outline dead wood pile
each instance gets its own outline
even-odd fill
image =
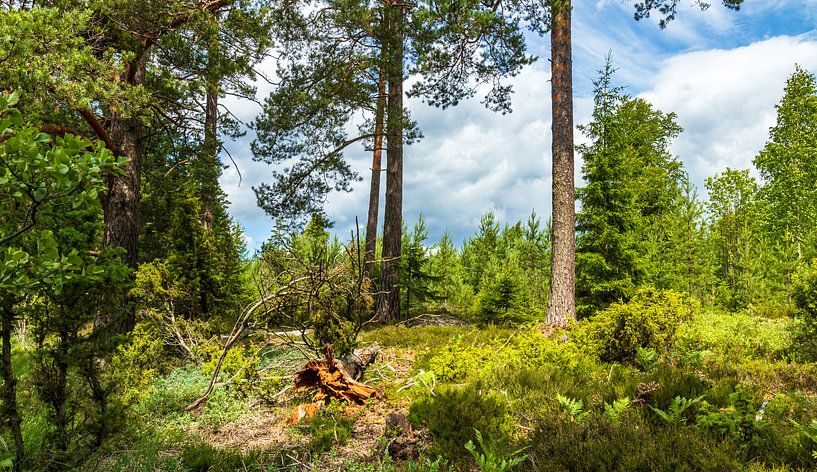
[[[354,354],[336,360],[331,344],[324,347],[324,360],[311,360],[301,369],[294,374],[294,385],[296,391],[318,389],[313,401],[318,402],[329,398],[345,401],[352,404],[362,405],[368,399],[374,397],[376,393],[374,389],[359,382],[367,366],[373,362],[378,351],[378,345],[374,344],[368,348],[356,350]]]

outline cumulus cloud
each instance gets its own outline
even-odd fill
[[[817,6],[817,0],[765,2],[747,2],[741,12],[730,12],[716,4],[707,12],[698,11],[683,1],[678,19],[662,32],[652,21],[636,22],[632,18],[632,3],[618,0],[574,0],[574,45],[575,123],[587,123],[592,109],[592,82],[608,51],[613,52],[618,82],[628,87],[627,92],[647,99],[663,111],[676,113],[685,131],[674,143],[673,152],[683,160],[695,183],[702,188],[704,178],[728,166],[746,168],[766,140],[787,77],[797,63],[810,70],[817,70],[817,37],[813,34],[815,14],[806,5]],[[423,212],[435,240],[447,227],[458,242],[473,233],[482,214],[492,208],[505,223],[523,219],[534,209],[544,220],[550,212],[550,116],[549,43],[547,38],[529,37],[530,51],[541,59],[512,80],[515,90],[513,114],[501,116],[488,111],[474,98],[446,111],[434,108],[412,99],[406,102],[426,138],[405,149],[404,199],[404,221],[411,226]],[[221,182],[231,201],[230,210],[257,246],[268,237],[272,222],[256,205],[251,187],[271,178],[271,168],[251,161],[249,137],[228,146],[242,173],[241,179],[233,166],[225,170]],[[332,193],[326,205],[327,212],[336,223],[335,233],[346,239],[354,228],[357,215],[361,227],[365,225],[371,158],[361,147],[347,151],[350,164],[365,180],[355,184],[353,193]],[[258,107],[251,104],[230,104],[239,107],[243,119],[252,115]],[[577,175],[581,166],[580,156],[576,156]],[[577,131],[576,142],[584,140]]]
[[[753,159],[766,142],[769,128],[775,121],[775,106],[782,96],[786,79],[793,72],[796,63],[809,70],[817,70],[817,38],[810,35],[795,37],[780,36],[731,50],[712,50],[681,54],[663,61],[654,78],[654,85],[639,95],[665,111],[677,112],[679,122],[686,131],[674,142],[673,150],[684,162],[694,181],[700,188],[705,178],[727,167],[749,168]]]

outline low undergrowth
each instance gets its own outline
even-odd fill
[[[135,331],[132,349],[122,351],[119,362],[140,388],[116,393],[126,407],[126,420],[87,464],[110,471],[344,470],[369,472],[481,470],[672,471],[782,471],[813,470],[817,465],[817,365],[804,361],[792,323],[788,318],[766,319],[755,314],[701,310],[679,294],[645,291],[631,302],[614,305],[590,318],[555,331],[536,324],[517,326],[388,326],[363,332],[359,343],[379,342],[385,353],[368,371],[367,379],[381,394],[362,408],[330,403],[313,418],[290,426],[286,421],[298,404],[312,402],[309,394],[277,396],[301,361],[298,352],[280,347],[264,348],[248,343],[227,357],[217,388],[200,410],[185,413],[184,409],[206,389],[213,367],[207,358],[197,364],[177,358],[158,365],[136,352],[140,345],[149,356],[161,347],[149,341],[150,331]],[[376,428],[392,410],[405,413],[419,439],[410,458],[392,458],[387,450],[394,439]],[[50,432],[33,412],[39,408],[34,400],[22,395],[28,418],[23,426],[34,455]],[[25,356],[18,356],[17,372],[25,379],[27,368]]]

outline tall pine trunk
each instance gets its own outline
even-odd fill
[[[11,347],[11,339],[13,315],[12,309],[13,303],[10,299],[2,299],[0,303],[0,338],[2,338],[2,349],[0,359],[0,377],[3,381],[2,399],[3,403],[0,411],[11,432],[14,443],[15,455],[12,461],[12,471],[21,472],[24,458],[24,444],[21,429],[22,420],[19,411],[16,393],[16,379],[13,371]]]
[[[551,29],[552,113],[552,239],[552,272],[547,314],[547,325],[564,325],[567,321],[576,317],[575,304],[575,208],[573,123],[571,33],[571,5],[569,1],[564,1],[557,11],[553,12]]]
[[[104,237],[102,245],[106,248],[123,248],[122,261],[132,269],[136,269],[138,263],[139,211],[141,195],[141,170],[143,146],[144,127],[139,117],[123,117],[114,112],[110,119],[110,135],[119,155],[128,159],[122,174],[111,177],[108,183],[108,191],[103,200]],[[130,304],[127,296],[123,296],[120,306],[99,315],[94,323],[95,328],[106,329],[110,334],[130,332],[135,324],[135,310]],[[145,79],[147,55],[143,53],[132,66],[134,70],[132,76],[127,79],[131,85],[143,84]]]
[[[383,133],[386,103],[386,76],[383,65],[387,57],[384,45],[381,52],[381,68],[379,74],[377,103],[375,113],[374,146],[372,155],[371,180],[366,232],[365,255],[364,271],[367,275],[371,273],[376,255],[377,229],[379,206],[382,151],[383,143]]]
[[[388,40],[387,83],[388,87],[386,135],[387,139],[387,171],[383,242],[383,257],[381,275],[381,295],[378,307],[377,318],[379,322],[386,323],[400,315],[399,271],[402,237],[402,191],[403,157],[403,29],[404,13],[402,5],[395,3],[386,7],[386,12],[388,29],[387,36]]]
[[[218,24],[219,19],[217,12],[212,12],[212,17],[215,24],[215,39],[211,40],[208,49],[207,69],[205,73],[205,104],[203,153],[198,158],[204,162],[200,162],[194,167],[199,186],[198,197],[202,204],[202,221],[206,230],[213,229],[215,218],[223,216],[223,206],[220,198],[221,194],[218,180],[221,174],[221,167],[219,159],[221,144],[218,138],[218,121],[219,117],[218,102],[220,91],[220,78],[216,72],[219,68],[218,61],[218,56],[221,52]]]

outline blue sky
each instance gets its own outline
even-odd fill
[[[675,112],[685,131],[672,145],[672,151],[681,161],[704,197],[703,179],[728,167],[747,168],[765,142],[787,77],[797,64],[817,72],[817,0],[746,0],[739,13],[723,8],[717,0],[703,13],[689,0],[681,0],[678,19],[661,31],[654,20],[634,22],[632,0],[573,0],[575,114],[575,124],[587,123],[592,107],[592,83],[609,50],[618,70],[615,81],[631,95],[643,97],[665,112]],[[514,79],[514,112],[503,116],[485,110],[476,98],[451,109],[439,110],[412,99],[406,102],[426,138],[406,148],[404,176],[404,221],[411,226],[424,213],[433,242],[448,228],[457,243],[472,235],[482,214],[492,208],[504,224],[527,218],[533,209],[544,219],[550,214],[550,141],[549,38],[530,35],[528,50],[540,59]],[[250,248],[257,248],[270,234],[272,222],[257,206],[251,187],[271,178],[271,169],[264,164],[252,162],[248,137],[226,145],[237,164],[226,169],[221,181],[230,201],[229,213],[244,227]],[[333,193],[326,202],[327,213],[335,222],[335,234],[347,239],[358,217],[364,224],[368,198],[368,182],[364,178],[351,193]],[[345,153],[351,164],[363,177],[369,176],[370,156],[361,146]],[[254,104],[226,103],[244,119],[250,120],[258,110]],[[576,156],[577,185],[580,185],[581,156]],[[263,98],[270,89],[259,83],[259,98]],[[576,131],[576,142],[584,138]]]

